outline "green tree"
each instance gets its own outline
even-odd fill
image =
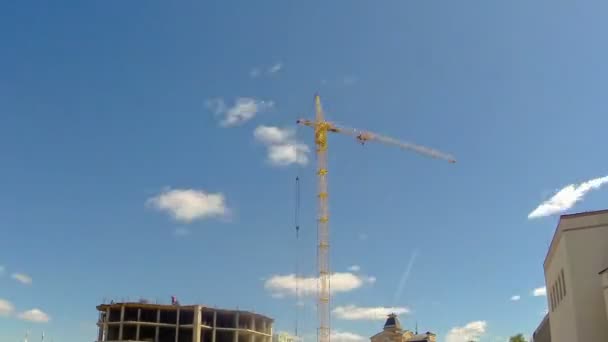
[[[527,342],[523,334],[517,334],[517,335],[510,337],[509,342]]]

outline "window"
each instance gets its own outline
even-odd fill
[[[561,272],[561,277],[563,292],[564,296],[566,296],[566,287],[564,273],[563,269],[561,269],[560,274]]]
[[[551,310],[552,311],[554,311],[555,307],[555,303],[553,287],[550,287],[549,292],[550,296]]]

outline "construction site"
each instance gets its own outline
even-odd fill
[[[97,307],[100,314],[98,323],[99,329],[98,342],[131,341],[174,342],[271,342],[273,320],[265,316],[244,311],[219,310],[200,305],[181,306],[172,298],[172,305],[166,305],[143,303],[119,303],[103,304]],[[428,147],[402,141],[375,133],[340,126],[326,120],[319,95],[314,94],[315,120],[299,119],[296,124],[314,129],[314,140],[317,158],[317,254],[318,290],[316,294],[318,323],[317,330],[317,341],[322,342],[329,342],[331,334],[330,319],[330,305],[331,299],[330,284],[331,272],[329,260],[329,217],[328,170],[327,153],[329,132],[349,136],[361,144],[376,142],[388,145],[429,157],[455,163],[455,159],[450,155]],[[296,177],[296,202],[295,229],[297,238],[299,230],[299,177]],[[399,329],[399,342],[408,337]],[[434,339],[434,335],[424,336],[424,341]],[[295,284],[295,293],[298,293],[298,274]]]
[[[109,342],[120,341],[165,342],[271,342],[273,319],[256,313],[244,311],[213,308],[202,305],[180,305],[176,302],[170,305],[156,304],[141,302],[125,302],[121,303],[100,304],[97,308],[99,315],[98,323],[99,333],[97,341]]]

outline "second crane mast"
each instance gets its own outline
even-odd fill
[[[431,157],[446,160],[451,163],[455,163],[455,159],[449,155],[427,147],[399,141],[395,139],[368,132],[338,126],[325,120],[321,103],[320,97],[317,93],[314,99],[316,112],[314,121],[303,119],[297,120],[298,124],[313,128],[317,155],[318,197],[318,261],[319,283],[317,305],[319,323],[318,342],[330,342],[330,279],[329,254],[329,218],[327,177],[328,173],[327,160],[327,140],[328,132],[341,133],[355,137],[362,144],[368,141],[376,141],[393,145]]]

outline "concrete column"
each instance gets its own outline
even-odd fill
[[[239,312],[237,311],[235,315],[235,329],[236,329],[234,333],[233,340],[234,342],[238,342],[239,332]]]
[[[255,331],[255,316],[252,315],[251,317],[250,326],[250,330]],[[250,335],[250,341],[248,342],[255,342],[255,335],[256,334],[252,333]]]
[[[155,342],[159,342],[159,326],[156,326],[155,331]],[[160,322],[160,318],[161,314],[160,309],[157,309],[157,317],[156,322],[158,323]]]
[[[120,322],[119,327],[119,340],[123,340],[123,330],[124,322],[125,306],[123,303],[121,306]]]
[[[272,324],[271,326],[270,324],[269,333],[268,342],[272,342],[273,330]]]
[[[216,342],[216,331],[217,317],[217,313],[215,310],[213,313],[212,331],[212,341],[210,342]]]
[[[105,318],[104,320],[105,311],[99,313],[99,317],[97,325],[98,327],[98,337],[97,341],[103,341],[103,336],[104,322]]]
[[[263,319],[262,322],[262,332],[265,334],[267,334],[267,323],[265,319]]]
[[[138,308],[137,318],[136,335],[136,340],[139,341],[140,335],[140,328],[141,312],[141,308]]]
[[[177,309],[176,320],[176,329],[175,338],[175,342],[178,342],[179,336],[179,331],[180,313],[180,308]]]
[[[110,315],[110,310],[109,306],[106,310],[106,316],[103,325],[103,332],[102,341],[106,341],[107,340],[108,332],[108,323]]]
[[[192,342],[200,342],[201,336],[201,315],[202,317],[201,310],[201,306],[196,306],[194,309],[194,316],[193,327]]]

